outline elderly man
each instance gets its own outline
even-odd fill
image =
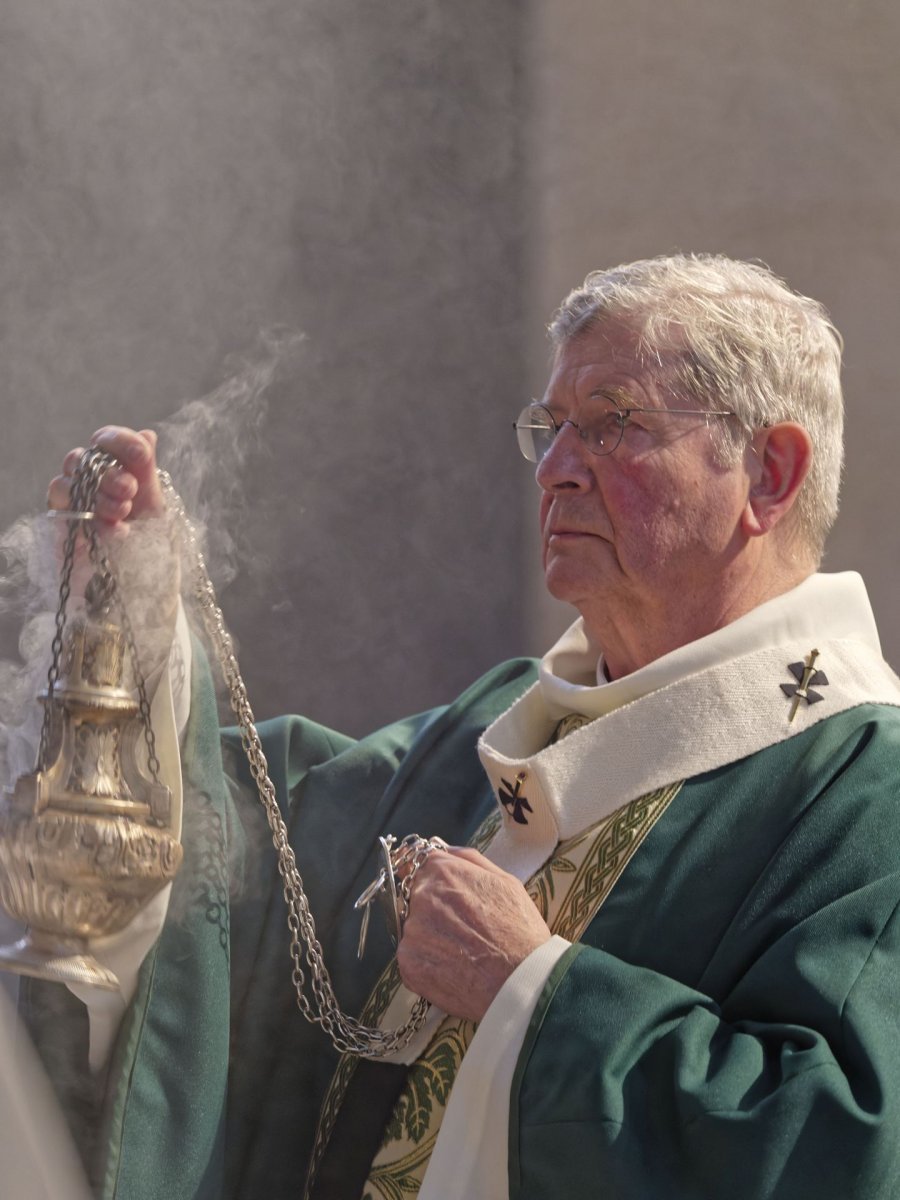
[[[354,742],[295,717],[266,725],[263,741],[339,1000],[368,1024],[399,1025],[418,992],[433,1003],[423,1030],[388,1062],[341,1054],[295,1012],[281,900],[260,810],[248,796],[225,793],[199,654],[184,745],[186,858],[160,938],[145,959],[111,1056],[95,1171],[103,1197],[507,1198],[866,1198],[900,1196],[900,1032],[895,998],[900,980],[900,806],[897,798],[900,684],[885,663],[861,580],[815,573],[836,508],[842,454],[839,338],[822,310],[759,267],[715,257],[675,256],[594,273],[564,301],[551,326],[555,360],[546,393],[516,420],[519,449],[537,468],[546,585],[581,616],[534,670],[526,661],[499,666],[450,705]],[[353,901],[377,872],[376,835],[415,831],[455,843],[430,852],[416,871],[397,957],[375,921],[361,963]],[[107,426],[94,439],[124,464],[106,474],[96,511],[111,524],[161,510],[152,436]],[[202,887],[227,864],[241,886],[229,909]],[[75,452],[50,488],[54,505],[66,505]]]

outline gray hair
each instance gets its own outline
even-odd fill
[[[842,340],[820,303],[794,292],[764,266],[713,255],[677,255],[639,261],[588,275],[583,286],[571,292],[554,316],[548,330],[555,347],[607,321],[630,328],[637,334],[640,360],[674,396],[700,408],[731,409],[746,429],[753,430],[785,420],[796,421],[809,432],[814,451],[812,466],[798,496],[796,533],[817,561],[837,513],[843,454],[843,405],[840,381]],[[723,461],[736,462],[746,442],[735,422],[715,422],[714,429]]]

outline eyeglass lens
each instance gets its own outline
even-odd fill
[[[515,425],[520,451],[529,462],[539,463],[552,445],[559,431],[549,411],[539,405],[530,405],[523,410]],[[580,423],[564,422],[572,425],[589,450],[596,455],[605,455],[613,452],[621,440],[624,424],[623,414],[612,409],[593,415],[589,421]]]

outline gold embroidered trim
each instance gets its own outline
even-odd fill
[[[646,835],[681,789],[683,783],[679,782],[659,789],[635,800],[613,813],[598,825],[591,850],[577,869],[573,883],[551,923],[552,932],[571,942],[577,941],[613,888]],[[570,852],[567,844],[558,848],[554,857]],[[582,842],[586,834],[572,841]]]
[[[614,887],[641,842],[683,786],[680,782],[650,793],[623,806],[592,827],[559,844],[546,864],[525,885],[552,932],[574,942],[580,937]],[[389,1162],[373,1163],[362,1200],[410,1200],[418,1191],[437,1137],[452,1084],[476,1028],[475,1023],[450,1016],[444,1020],[426,1050],[412,1067],[386,1128],[381,1153],[393,1142],[395,1151],[407,1144],[402,1156]],[[304,1199],[308,1196],[358,1060],[346,1054],[339,1064],[323,1104]],[[367,1024],[385,1013],[401,982],[393,961],[379,980],[363,1012]],[[483,851],[502,823],[498,809],[485,820],[470,843]]]
[[[365,1187],[364,1200],[408,1200],[409,1196],[417,1194],[440,1130],[440,1118],[447,1104],[459,1066],[476,1030],[476,1023],[462,1018],[445,1018],[425,1052],[412,1066],[385,1130],[383,1146],[389,1145],[394,1150],[406,1144],[406,1149],[401,1158],[372,1166]]]
[[[562,844],[526,885],[552,932],[574,942],[580,938],[615,885],[638,846],[679,789],[680,783],[633,801]],[[439,1135],[453,1083],[476,1030],[474,1023],[447,1016],[423,1054],[411,1067],[367,1179],[363,1200],[406,1200],[417,1195],[426,1172],[431,1153]]]

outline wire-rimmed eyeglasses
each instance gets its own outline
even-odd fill
[[[654,416],[689,415],[708,417],[730,417],[736,415],[730,410],[696,410],[663,408],[659,409],[609,407],[588,416],[578,423],[567,418],[559,423],[547,407],[533,402],[525,407],[513,425],[521,452],[526,459],[533,463],[540,463],[565,424],[571,425],[591,453],[597,456],[605,456],[614,452],[622,440],[627,423],[633,414],[650,414]]]

